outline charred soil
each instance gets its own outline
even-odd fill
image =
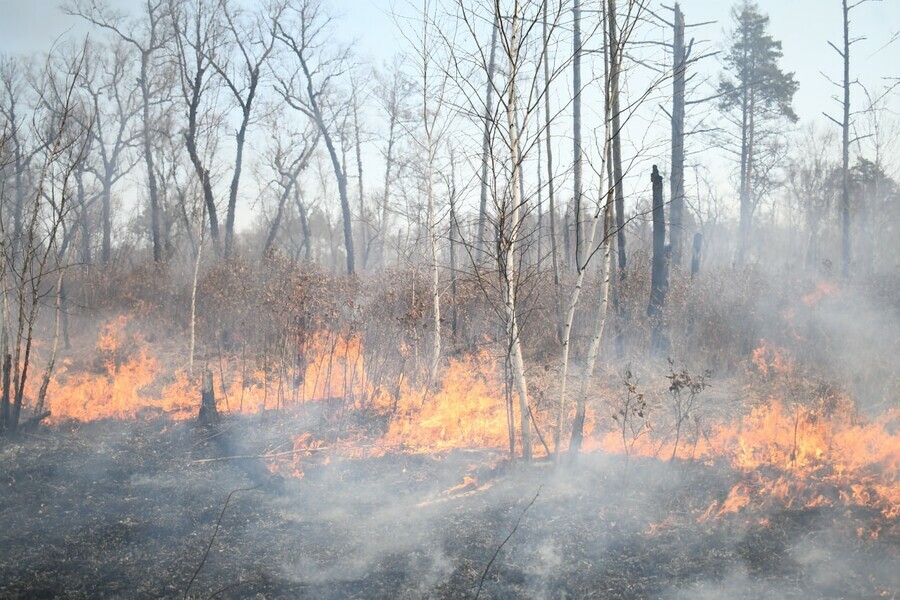
[[[457,451],[438,455],[366,452],[345,447],[287,454],[299,421],[269,414],[250,417],[229,416],[215,430],[166,419],[59,424],[13,438],[0,438],[0,459],[6,467],[0,486],[0,596],[11,598],[166,597],[217,598],[475,598],[503,598],[892,597],[900,587],[900,538],[897,525],[876,512],[831,508],[778,508],[765,513],[739,513],[703,518],[713,501],[722,501],[740,475],[723,467],[642,459],[630,461],[594,452],[564,466],[509,464],[497,451]]]

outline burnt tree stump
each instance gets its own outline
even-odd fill
[[[201,393],[201,403],[198,418],[201,424],[206,425],[217,423],[219,420],[219,416],[216,405],[212,371],[208,369],[204,371]]]

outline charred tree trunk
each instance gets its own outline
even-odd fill
[[[698,232],[694,234],[693,243],[691,269],[691,277],[692,279],[698,274],[700,269],[702,245],[703,238],[702,233]]]
[[[653,196],[652,212],[653,234],[653,249],[651,283],[651,290],[647,313],[651,323],[652,338],[652,346],[655,353],[664,350],[665,342],[662,335],[662,316],[668,284],[668,261],[671,248],[665,244],[665,215],[663,199],[663,178],[654,164],[651,177]]]
[[[213,372],[208,369],[204,371],[201,393],[201,404],[198,417],[201,424],[206,425],[214,424],[219,421],[219,416],[216,405],[213,380]]]
[[[11,354],[7,353],[3,355],[2,376],[2,389],[0,389],[2,393],[2,397],[0,397],[0,430],[5,430],[10,428],[10,409],[11,387],[11,368],[12,358]]]
[[[686,56],[684,16],[677,1],[674,6],[673,81],[673,106],[671,124],[672,134],[670,192],[670,230],[669,237],[672,251],[672,263],[678,267],[682,263],[684,188],[684,137]]]

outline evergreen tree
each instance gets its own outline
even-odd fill
[[[777,126],[785,121],[796,122],[797,118],[791,106],[792,100],[798,86],[793,74],[780,69],[779,62],[782,57],[782,45],[768,33],[769,17],[760,12],[756,3],[746,0],[732,10],[734,26],[731,45],[724,57],[725,71],[719,84],[719,108],[732,130],[727,139],[729,146],[739,148],[739,175],[740,221],[737,261],[738,265],[744,264],[753,213],[760,196],[757,190],[765,190],[764,180],[770,178],[771,168],[759,168],[778,146],[777,139],[781,133]]]

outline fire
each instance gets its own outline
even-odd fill
[[[900,425],[900,411],[895,409],[871,421],[857,414],[848,400],[833,406],[823,400],[810,407],[788,407],[782,402],[774,401],[755,409],[734,427],[717,427],[712,437],[713,447],[718,447],[732,465],[746,473],[746,480],[733,488],[718,512],[734,512],[752,503],[756,506],[769,502],[778,502],[787,506],[833,506],[838,503],[876,508],[888,518],[900,517],[900,481],[897,476],[900,465],[900,438],[893,433]],[[706,455],[713,455],[711,447]]]
[[[794,371],[794,363],[788,352],[785,348],[778,347],[767,344],[765,340],[760,340],[760,346],[753,351],[751,361],[758,372],[764,379],[774,376],[788,375]]]
[[[151,349],[151,345],[141,333],[131,331],[129,318],[122,316],[101,327],[94,345],[94,361],[89,364],[69,358],[63,361],[49,384],[47,405],[54,421],[87,421],[101,419],[129,419],[150,413],[165,414],[178,421],[196,416],[200,394],[199,375],[192,378],[184,368],[171,375],[171,371]],[[219,409],[224,412],[256,412],[314,401],[338,398],[360,404],[373,391],[366,378],[360,340],[354,337],[346,337],[323,331],[312,336],[304,343],[302,364],[296,365],[294,373],[274,373],[258,365],[246,364],[237,357],[224,357],[201,366],[213,370]]]
[[[450,360],[444,371],[440,387],[435,393],[427,393],[408,385],[404,386],[397,404],[398,411],[383,439],[387,446],[402,446],[415,452],[438,452],[456,448],[502,448],[507,442],[507,420],[502,395],[496,391],[502,389],[496,363],[488,354],[484,353],[467,358]]]
[[[789,402],[775,395],[740,417],[714,422],[686,421],[676,448],[672,432],[659,424],[643,423],[631,430],[607,431],[597,414],[588,414],[593,431],[584,446],[590,450],[622,453],[626,447],[630,456],[668,458],[726,465],[740,473],[740,480],[724,497],[710,506],[701,519],[772,506],[860,506],[879,511],[888,519],[900,518],[900,409],[896,408],[873,418],[859,414],[851,398],[830,396],[809,403]],[[461,448],[496,449],[507,447],[509,430],[498,359],[485,352],[448,360],[434,386],[416,385],[412,378],[404,378],[392,392],[372,382],[367,374],[361,337],[321,331],[302,340],[300,359],[288,369],[241,362],[240,357],[223,357],[204,366],[213,370],[220,410],[224,412],[256,412],[274,408],[289,409],[313,402],[340,402],[341,411],[366,410],[380,418],[380,433],[344,430],[326,445],[311,432],[295,437],[289,456],[292,473],[302,477],[304,459],[331,447],[355,456],[388,452],[439,453]],[[93,361],[66,359],[51,382],[47,404],[55,420],[129,419],[148,414],[164,414],[176,420],[195,417],[200,397],[199,382],[182,370],[172,375],[141,334],[133,331],[127,318],[121,317],[101,328],[96,337]],[[763,387],[775,377],[790,376],[795,363],[786,349],[764,343],[751,356]],[[535,414],[538,425],[548,430],[547,415]]]
[[[821,281],[816,284],[816,289],[802,297],[800,301],[809,306],[813,306],[819,303],[823,297],[836,296],[842,292],[833,282]]]

